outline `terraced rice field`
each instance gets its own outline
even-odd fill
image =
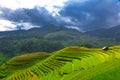
[[[5,64],[1,66],[0,73],[0,80],[120,80],[120,76],[119,78],[120,72],[120,46],[116,46],[110,47],[110,49],[106,51],[105,51],[101,49],[97,49],[87,48],[75,46],[71,46],[55,52],[50,55],[47,55],[45,52],[43,57],[43,55],[41,55],[38,57],[38,55],[33,57],[28,56],[20,56],[13,58]],[[35,59],[36,57],[38,58],[36,59]]]

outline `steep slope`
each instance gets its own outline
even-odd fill
[[[92,36],[94,36],[102,38],[110,38],[116,40],[116,41],[120,41],[120,35],[119,37],[120,33],[120,25],[118,26],[107,29],[102,29],[93,31],[89,31],[85,33]]]
[[[10,74],[11,73],[16,71],[25,69],[30,67],[31,66],[35,65],[36,63],[40,62],[50,56],[50,54],[43,52],[38,52],[36,53],[26,54],[14,57],[11,59],[6,63],[1,66],[0,67],[0,80],[1,80],[2,77],[6,77],[5,76]]]
[[[35,64],[26,68],[20,70],[10,71],[12,72],[5,71],[2,69],[1,68],[1,73],[2,75],[0,76],[2,80],[91,80],[101,80],[100,78],[104,76],[105,76],[105,80],[119,80],[120,78],[116,77],[120,72],[116,70],[120,70],[120,46],[116,46],[110,47],[110,49],[106,51],[105,51],[101,49],[96,49],[90,48],[92,49],[82,47],[74,46],[70,46],[72,47],[68,47],[53,53],[52,54],[51,56],[41,61],[41,60]],[[111,73],[112,72],[116,72],[116,75],[111,75],[112,78],[109,78],[109,73]],[[4,74],[8,72],[8,74],[6,75]],[[9,65],[11,65],[10,63]]]

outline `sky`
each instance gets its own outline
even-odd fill
[[[81,31],[86,31],[104,28],[109,28],[115,26],[120,25],[120,1],[118,0],[33,0],[0,0],[0,31],[15,30],[17,25],[23,25],[25,29],[29,29],[35,27],[40,27],[50,25],[60,26],[64,26],[70,28],[74,28]]]

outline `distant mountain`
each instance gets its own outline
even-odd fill
[[[75,33],[76,34],[80,34],[80,32],[74,29],[69,29],[65,27],[61,27],[51,26],[43,26],[45,27],[38,28],[34,28],[27,30],[22,30],[8,31],[0,32],[0,37],[3,37],[1,38],[6,37],[16,36],[23,37],[27,36],[31,37],[29,36],[34,37],[32,36],[36,37],[34,36],[39,37],[43,37],[47,35],[48,34],[53,33],[57,33],[55,32],[59,33],[60,31],[60,34],[62,30],[62,32],[66,32],[71,33],[71,31],[73,35]]]
[[[20,30],[10,31],[0,32],[0,52],[8,56],[12,57],[12,56],[26,53],[41,52],[52,52],[61,49],[65,47],[74,45],[90,47],[102,47],[107,45],[107,46],[111,45],[115,45],[119,43],[120,43],[120,41],[117,41],[111,37],[111,38],[96,36],[91,35],[93,34],[79,32],[78,30],[64,27],[58,27],[51,25],[53,26],[46,26],[39,28],[34,28],[27,30]]]
[[[118,26],[117,26],[107,29],[102,29],[91,31],[86,32],[85,34],[92,36],[98,37],[101,38],[110,38],[116,40],[114,41],[119,41],[120,43],[120,25]]]
[[[20,40],[23,39],[27,39],[34,38],[46,40],[53,41],[59,41],[68,45],[75,45],[90,44],[101,44],[99,45],[103,44],[100,42],[104,42],[103,43],[109,40],[109,42],[113,40],[114,39],[107,39],[106,37],[100,38],[97,37],[99,36],[95,36],[95,37],[91,35],[87,34],[85,34],[75,29],[63,27],[53,26],[55,25],[49,25],[51,26],[46,26],[39,28],[34,28],[27,30],[20,30],[10,31],[0,32],[0,35],[1,39],[5,39],[4,38],[8,40],[9,39],[13,40],[14,39]],[[92,45],[95,46],[97,45]]]

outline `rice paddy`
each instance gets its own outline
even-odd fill
[[[120,80],[119,73],[120,75],[120,46],[111,46],[109,50],[105,51],[99,48],[99,49],[79,47],[80,46],[71,46],[55,52],[53,54],[41,53],[26,55],[17,56],[13,58],[6,63],[1,66],[0,69],[0,80]]]

